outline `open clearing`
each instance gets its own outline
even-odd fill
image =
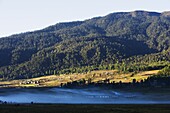
[[[87,80],[91,79],[91,82],[96,82],[94,83],[105,81],[103,80],[109,79],[110,82],[118,83],[119,82],[128,83],[133,81],[133,79],[137,79],[135,80],[139,82],[142,80],[143,80],[147,79],[150,75],[151,76],[155,74],[158,73],[159,70],[155,70],[147,71],[136,73],[128,73],[126,74],[122,73],[118,73],[118,71],[114,70],[100,70],[98,71],[94,71],[87,73],[77,73],[65,75],[66,74],[58,75],[53,75],[40,77],[36,78],[28,79],[17,80],[5,81],[1,81],[0,83],[0,87],[48,87],[59,86],[62,84],[64,84],[70,82],[84,80],[89,81]]]

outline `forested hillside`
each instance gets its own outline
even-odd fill
[[[149,66],[153,68],[163,68],[167,66],[170,61],[170,16],[168,12],[161,13],[141,11],[136,11],[130,12],[113,13],[103,17],[98,17],[83,21],[72,22],[64,23],[59,23],[57,24],[38,31],[30,32],[14,35],[8,37],[0,38],[0,78],[7,79],[15,79],[28,78],[46,75],[65,73],[61,70],[68,70],[65,72],[77,72],[74,70],[82,68],[86,69],[87,72],[89,68],[95,69],[95,68],[111,66],[114,68],[124,71],[131,71],[148,70]],[[135,66],[140,68],[134,68]]]

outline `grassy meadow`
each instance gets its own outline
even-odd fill
[[[136,79],[136,81],[139,81],[147,79],[148,77],[158,73],[159,70],[143,71],[144,72],[134,73],[118,73],[118,71],[116,70],[101,70],[97,71],[93,71],[86,73],[77,73],[65,75],[66,74],[58,75],[53,75],[40,77],[29,79],[16,80],[6,81],[0,81],[0,87],[49,87],[60,86],[61,82],[63,84],[65,84],[69,82],[78,81],[83,79],[86,80],[91,79],[91,82],[95,82],[96,83],[103,80],[109,79],[111,83],[112,82],[117,83],[121,81],[124,83],[128,83],[133,81],[133,79]],[[32,83],[27,83],[29,84],[25,83],[30,81],[32,81]],[[39,83],[34,83],[36,81]]]

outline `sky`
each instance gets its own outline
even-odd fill
[[[14,34],[37,30],[53,25],[60,22],[67,22],[81,20],[89,19],[93,17],[102,16],[104,16],[110,13],[117,12],[127,12],[137,10],[155,11],[156,12],[170,11],[170,0],[0,0],[0,37],[3,37],[8,36]]]

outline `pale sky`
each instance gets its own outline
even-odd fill
[[[100,16],[104,16],[110,13],[116,12],[140,10],[152,11],[161,12],[166,11],[170,11],[170,0],[0,0],[0,37],[7,36],[14,34],[23,32],[36,30],[44,28],[50,25],[52,25],[61,22],[67,22],[72,21],[89,19],[93,17]]]

